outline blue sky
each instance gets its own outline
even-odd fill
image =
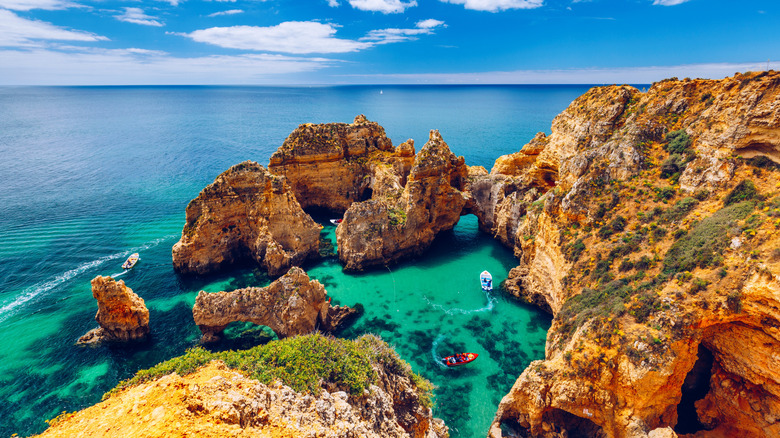
[[[147,1],[82,0],[0,0],[0,85],[36,84],[61,85],[148,84],[256,84],[260,85],[434,83],[647,83],[671,76],[720,78],[738,71],[780,69],[780,0],[317,0],[301,1],[271,0],[163,0]]]

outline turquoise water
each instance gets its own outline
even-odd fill
[[[271,154],[300,122],[348,122],[361,113],[383,125],[395,144],[414,137],[418,150],[427,139],[428,129],[439,129],[453,151],[472,165],[490,167],[497,156],[516,151],[538,131],[548,130],[552,118],[589,87],[579,86],[418,87],[412,86],[384,87],[381,96],[378,87],[292,88],[182,87],[0,88],[0,176],[0,334],[3,340],[0,359],[0,436],[33,434],[46,428],[43,420],[96,403],[115,383],[197,344],[199,332],[192,322],[191,308],[198,290],[228,290],[249,284],[266,285],[269,279],[257,271],[239,270],[203,279],[184,279],[173,273],[170,252],[181,232],[186,204],[228,166],[250,158],[266,165]],[[545,332],[550,322],[546,315],[502,297],[498,291],[486,296],[479,287],[478,274],[489,269],[497,285],[516,263],[510,251],[478,231],[474,216],[465,216],[454,230],[438,237],[430,251],[420,258],[362,274],[343,274],[337,260],[327,259],[305,267],[312,277],[322,280],[334,300],[346,305],[362,304],[366,313],[339,336],[352,337],[368,331],[383,336],[414,369],[438,385],[435,415],[446,420],[456,437],[484,436],[499,401],[529,361],[543,357]],[[119,274],[122,261],[132,252],[140,252],[141,260],[133,271],[119,277],[144,299],[150,310],[151,340],[143,344],[86,348],[73,345],[79,336],[96,326],[89,280],[97,275]],[[440,368],[435,359],[462,350],[481,354],[475,363],[455,369]],[[335,242],[331,225],[324,230]]]

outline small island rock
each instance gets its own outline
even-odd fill
[[[98,276],[91,281],[93,297],[98,301],[98,310],[95,318],[101,327],[92,330],[79,339],[78,344],[91,344],[103,342],[124,342],[143,339],[149,334],[149,312],[143,300],[121,281],[116,282],[111,276]]]

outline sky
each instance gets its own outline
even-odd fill
[[[508,84],[573,83],[577,84],[648,83],[668,77],[722,78],[738,72],[780,69],[780,0],[225,0],[0,0],[0,85],[328,85],[351,84]]]

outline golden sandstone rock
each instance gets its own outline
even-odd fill
[[[551,136],[538,135],[529,145],[530,150],[499,158],[490,176],[476,175],[470,178],[471,207],[480,218],[480,227],[514,248],[521,264],[511,272],[506,285],[510,291],[556,315],[547,338],[545,360],[531,363],[501,402],[489,436],[502,437],[501,429],[552,437],[575,430],[588,436],[637,437],[669,435],[711,430],[718,436],[780,436],[780,251],[780,196],[780,72],[740,74],[723,80],[666,80],[655,84],[645,93],[628,86],[596,87],[577,99],[553,121]]]
[[[323,391],[318,394],[299,393],[278,382],[266,385],[227,368],[221,361],[214,361],[187,376],[171,374],[150,382],[126,389],[93,406],[55,421],[39,438],[73,437],[204,437],[337,438],[346,437],[387,438],[444,438],[448,431],[441,421],[431,418],[429,410],[405,398],[406,392],[414,390],[413,383],[390,373],[367,394],[355,397],[341,391]],[[404,429],[403,413],[414,414],[425,412],[426,418],[413,417],[422,430]]]
[[[315,257],[318,249],[320,227],[302,209],[284,177],[271,174],[262,166],[249,160],[232,167],[220,175],[187,206],[186,221],[180,241],[175,244],[172,251],[174,268],[180,273],[191,274],[205,274],[233,264],[252,260],[269,271],[269,275],[281,275],[291,266],[300,264],[310,257]]]
[[[121,281],[116,281],[110,277],[97,276],[91,281],[93,297],[97,300],[98,308],[95,318],[100,327],[92,330],[79,339],[78,344],[90,344],[104,342],[122,342],[145,339],[149,332],[149,313],[143,300]]]
[[[299,267],[293,267],[287,273],[264,288],[252,287],[226,292],[209,293],[202,291],[198,294],[193,310],[194,320],[203,333],[203,342],[217,341],[220,334],[229,323],[237,321],[250,322],[271,328],[279,338],[301,334],[307,334],[316,331],[331,332],[337,329],[341,322],[356,312],[348,307],[330,306],[325,289],[317,280],[310,280],[307,274]]]

